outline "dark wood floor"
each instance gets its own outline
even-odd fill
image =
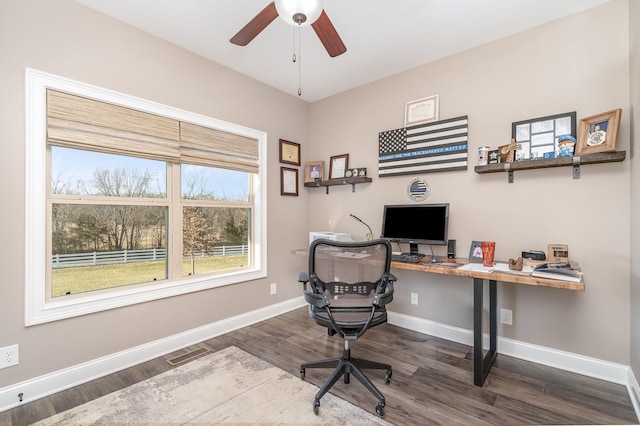
[[[386,399],[385,419],[396,425],[463,424],[513,425],[520,424],[625,424],[638,423],[626,387],[500,355],[482,388],[472,385],[472,360],[470,347],[385,324],[370,330],[357,342],[351,346],[353,356],[387,362],[393,365],[393,376],[390,384],[384,385],[384,371],[371,371],[368,375],[384,394]],[[342,351],[342,341],[336,336],[330,337],[307,316],[304,308],[198,344],[216,351],[234,345],[297,376],[301,362],[336,356]],[[179,351],[19,407],[0,413],[0,425],[16,426],[26,425],[174,368],[167,360],[185,351]],[[376,400],[356,379],[347,385],[340,381],[333,388],[333,393],[374,413]],[[320,386],[328,374],[328,370],[309,369],[305,380]]]

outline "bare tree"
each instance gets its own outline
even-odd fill
[[[135,249],[139,247],[145,225],[141,207],[135,206],[118,205],[114,206],[104,206],[101,216],[102,222],[106,228],[109,250]],[[147,196],[154,177],[147,171],[141,174],[136,170],[129,170],[117,168],[113,170],[107,169],[98,169],[94,171],[93,184],[99,195],[105,196],[137,198]]]
[[[206,213],[204,207],[198,207],[191,206],[183,208],[183,254],[191,257],[191,274],[195,274],[195,253],[198,251],[208,251],[213,247],[215,240],[214,228],[212,222]]]

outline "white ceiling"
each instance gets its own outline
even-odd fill
[[[292,63],[294,28],[277,18],[245,48],[231,44],[228,40],[268,4],[271,0],[75,0],[78,2],[287,93],[297,97],[298,83],[298,67],[301,66],[302,99],[312,102],[397,73],[609,1],[601,0],[324,0],[324,8],[347,48],[347,52],[335,58],[330,58],[311,27],[301,27],[301,50],[299,63]]]

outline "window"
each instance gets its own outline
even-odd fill
[[[26,280],[26,324],[30,325],[254,279],[266,277],[266,200],[265,133],[28,69],[27,73]]]

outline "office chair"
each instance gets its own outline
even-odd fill
[[[316,394],[313,405],[314,414],[318,415],[321,397],[342,377],[348,385],[351,374],[362,383],[379,401],[375,409],[378,416],[384,417],[385,397],[364,374],[362,369],[379,369],[386,370],[385,383],[389,383],[392,375],[392,367],[387,364],[351,357],[349,343],[357,340],[370,328],[387,322],[386,304],[393,300],[393,284],[396,278],[390,273],[391,253],[391,243],[386,240],[375,240],[359,242],[342,242],[323,239],[318,239],[311,243],[309,251],[309,271],[300,273],[297,280],[303,284],[304,297],[309,305],[309,315],[318,324],[327,328],[329,335],[339,334],[344,340],[344,349],[341,357],[301,363],[300,375],[304,380],[306,368],[334,368],[334,370]]]

